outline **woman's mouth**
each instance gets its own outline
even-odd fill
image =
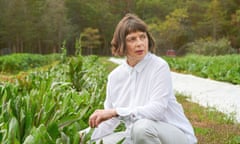
[[[143,54],[144,50],[138,50],[137,49],[136,54],[140,55]]]

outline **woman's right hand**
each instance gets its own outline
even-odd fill
[[[117,113],[115,109],[97,109],[99,110],[95,110],[95,112],[90,116],[89,121],[89,126],[92,128],[98,127],[98,125],[102,122],[107,120],[113,117],[117,116]]]

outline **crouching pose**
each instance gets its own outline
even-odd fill
[[[123,139],[125,144],[195,144],[197,141],[191,124],[185,115],[182,107],[176,100],[173,90],[170,70],[168,64],[161,58],[153,54],[155,45],[154,40],[148,31],[147,26],[143,20],[133,14],[127,14],[119,22],[115,30],[111,44],[112,46],[112,53],[116,56],[124,56],[126,59],[125,63],[120,65],[109,74],[108,79],[106,97],[104,104],[104,109],[97,110],[90,116],[89,121],[90,127],[95,128],[91,138],[94,140],[103,140],[103,144],[114,144]],[[126,131],[122,132],[114,133],[114,130],[122,120],[126,126]]]

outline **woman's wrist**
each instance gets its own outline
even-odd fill
[[[112,115],[111,113],[112,117],[117,117],[118,115],[116,109],[112,109],[111,111]]]

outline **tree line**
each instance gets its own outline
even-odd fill
[[[115,27],[118,22],[125,14],[130,12],[136,14],[141,18],[149,25],[149,29],[155,38],[157,46],[156,52],[160,54],[165,53],[167,49],[172,49],[176,51],[180,54],[186,53],[191,45],[198,44],[200,48],[202,43],[216,43],[225,47],[230,47],[231,51],[226,52],[236,52],[240,47],[240,0],[174,0],[82,0],[0,0],[0,54],[8,53],[37,53],[44,54],[60,52],[64,42],[68,54],[74,54],[76,42],[79,42],[83,53],[88,54],[93,54],[110,55],[110,43]],[[191,51],[198,52],[196,49]]]

